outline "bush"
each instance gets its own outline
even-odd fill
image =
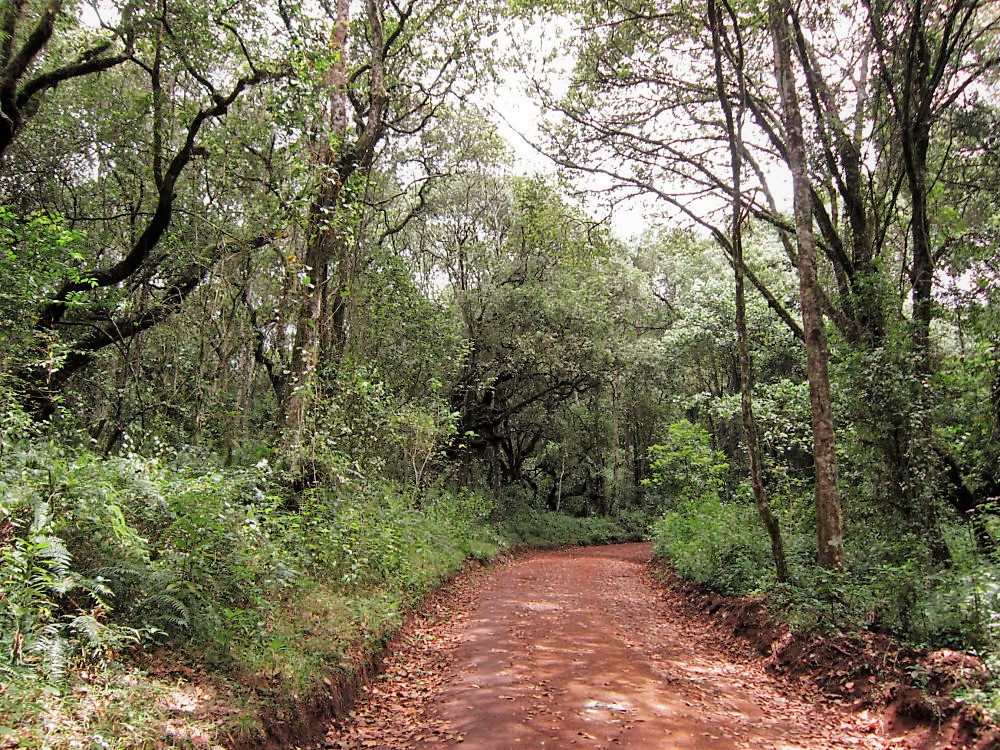
[[[643,538],[623,526],[614,517],[594,516],[576,517],[552,511],[523,510],[499,523],[499,533],[510,545],[537,548],[549,548],[569,546],[583,546],[636,541]]]
[[[254,501],[261,478],[257,471],[207,472],[163,465],[157,460],[134,457],[102,459],[84,450],[66,451],[50,445],[24,447],[5,456],[0,473],[0,514],[11,540],[2,562],[6,626],[0,632],[14,633],[10,664],[18,662],[16,642],[26,637],[25,622],[40,633],[62,633],[62,652],[77,654],[94,649],[96,635],[119,650],[124,637],[136,643],[182,633],[199,645],[214,644],[210,655],[224,656],[229,636],[226,622],[246,611],[266,608],[275,585],[287,583],[291,572],[281,566],[280,552],[261,527]]]
[[[353,658],[359,648],[376,650],[400,622],[404,609],[456,571],[470,554],[486,559],[500,548],[499,536],[484,522],[493,505],[479,495],[436,487],[416,496],[412,484],[347,479],[333,488],[314,488],[296,498],[286,497],[264,461],[255,467],[227,468],[177,452],[154,459],[135,455],[107,458],[50,444],[9,444],[0,459],[0,714],[15,704],[17,726],[33,727],[60,701],[60,711],[73,715],[73,702],[118,690],[131,647],[156,644],[240,682],[257,686],[261,680],[281,679],[281,696],[306,695]],[[125,723],[159,721],[153,703],[136,694],[128,703],[146,713]],[[58,728],[71,734],[44,740],[71,747],[80,728],[66,723]],[[143,690],[159,690],[157,679],[141,677]],[[81,676],[88,690],[70,689]],[[259,699],[248,686],[247,701]]]
[[[669,508],[675,505],[701,500],[710,501],[720,496],[728,466],[723,454],[712,449],[708,433],[699,426],[683,419],[671,424],[668,429],[668,438],[665,443],[654,445],[650,448],[650,469],[652,476],[647,482],[659,497],[661,508]]]
[[[623,510],[614,516],[615,522],[623,531],[627,540],[632,541],[644,541],[650,539],[650,528],[656,517],[647,510],[642,508],[633,508],[627,510]]]
[[[681,576],[705,585],[725,594],[742,595],[761,590],[772,577],[769,545],[753,506],[719,501],[717,497],[708,496],[680,503],[654,523],[651,530],[654,550],[658,555],[666,557]]]
[[[241,469],[223,469],[174,457],[170,463],[141,457],[101,458],[85,450],[70,451],[50,445],[21,445],[0,460],[0,640],[8,665],[31,663],[60,675],[71,657],[97,654],[98,643],[107,643],[106,652],[119,651],[124,644],[171,638],[189,646],[200,658],[227,663],[235,640],[256,640],[287,589],[311,581],[348,593],[380,589],[402,603],[422,594],[474,552],[483,558],[496,552],[498,539],[483,521],[491,507],[471,492],[457,495],[439,489],[414,508],[412,487],[388,483],[346,484],[335,490],[315,489],[303,494],[295,511],[272,485],[267,464]]]

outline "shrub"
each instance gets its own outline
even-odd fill
[[[324,587],[350,597],[366,598],[371,591],[402,604],[429,590],[473,552],[485,558],[497,551],[500,541],[484,522],[492,506],[478,495],[436,488],[414,505],[413,486],[387,482],[347,482],[334,489],[316,488],[302,494],[295,510],[273,487],[266,463],[244,469],[226,469],[173,456],[170,462],[136,456],[101,458],[85,450],[72,451],[45,444],[24,444],[0,457],[0,640],[6,665],[42,669],[58,679],[77,657],[93,663],[132,644],[169,639],[210,662],[229,664],[235,649],[260,641],[272,615],[295,586]]]
[[[699,426],[683,419],[669,425],[667,442],[650,447],[650,468],[652,476],[648,483],[659,494],[661,507],[669,507],[698,500],[708,501],[718,498],[723,489],[723,483],[728,467],[723,453],[712,449],[708,433]]]
[[[81,566],[72,553],[60,507],[54,494],[44,495],[31,480],[40,474],[22,463],[16,471],[3,473],[0,483],[0,586],[0,646],[3,650],[3,663],[10,668],[29,667],[54,682],[59,682],[65,677],[70,664],[76,657],[100,662],[125,646],[140,642],[141,630],[109,618],[114,594],[108,580],[98,572]]]
[[[594,516],[578,517],[552,511],[523,510],[499,523],[499,531],[503,538],[513,546],[522,546],[540,548],[605,544],[630,541],[636,541],[637,537],[624,527],[614,517]]]
[[[658,555],[667,557],[680,576],[706,585],[724,594],[742,595],[760,590],[771,577],[770,552],[766,536],[761,530],[754,506],[725,502],[707,493],[704,497],[679,503],[653,524],[651,530],[654,549]]]
[[[630,541],[642,541],[650,539],[650,528],[655,518],[649,511],[643,508],[634,508],[621,511],[614,517],[615,522],[624,532],[626,539]]]

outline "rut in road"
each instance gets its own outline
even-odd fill
[[[649,576],[649,545],[632,544],[528,554],[493,570],[445,602],[445,614],[417,625],[388,659],[386,669],[346,722],[330,728],[325,748],[461,748],[481,750],[520,748],[629,748],[685,750],[696,748],[758,748],[816,750],[822,748],[884,748],[886,741],[866,732],[852,714],[789,694],[757,664],[728,656],[711,624],[694,621],[659,591]]]

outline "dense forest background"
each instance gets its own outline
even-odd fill
[[[115,1],[7,0],[0,10],[0,598],[0,712],[29,723],[89,672],[122,689],[120,656],[165,646],[226,668],[239,681],[314,679],[339,643],[380,629],[469,555],[487,556],[508,542],[631,539],[648,533],[681,573],[728,593],[762,592],[799,627],[877,628],[912,642],[976,649],[988,660],[997,658],[1000,443],[1000,187],[998,6],[982,0],[822,2],[521,2],[346,0]],[[526,175],[501,134],[497,112],[540,107],[533,145],[551,166]],[[293,642],[321,619],[332,642],[295,661]]]

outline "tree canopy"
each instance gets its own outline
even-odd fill
[[[176,636],[186,626],[242,585],[211,594],[195,563],[193,509],[150,499],[122,467],[131,460],[155,487],[197,485],[218,513],[203,524],[251,545],[292,538],[300,570],[354,580],[414,573],[399,531],[424,512],[465,531],[549,511],[651,531],[658,548],[714,586],[737,592],[774,589],[805,610],[817,590],[830,594],[816,616],[861,623],[929,643],[995,643],[996,580],[1000,449],[1000,194],[997,134],[1000,12],[994,3],[867,0],[856,6],[752,0],[487,3],[425,0],[75,2],[12,0],[0,12],[0,415],[0,544],[53,544],[36,565],[53,580],[76,564],[81,601],[57,597],[37,611],[82,616],[162,576],[160,617],[122,607],[121,618]],[[518,77],[542,114],[536,148],[548,168],[519,172],[493,112],[521,105],[496,99],[499,85]],[[525,52],[547,22],[569,31],[541,62]],[[104,556],[131,570],[103,589]],[[599,209],[633,206],[628,232]],[[104,525],[116,530],[115,544],[76,533]],[[944,614],[972,600],[985,603],[974,617]],[[378,512],[390,518],[368,537],[361,527]],[[48,488],[38,465],[65,468]],[[61,526],[45,498],[79,521]],[[20,643],[0,635],[13,660],[24,659]],[[247,579],[257,562],[226,560]],[[13,615],[0,595],[0,634]]]

